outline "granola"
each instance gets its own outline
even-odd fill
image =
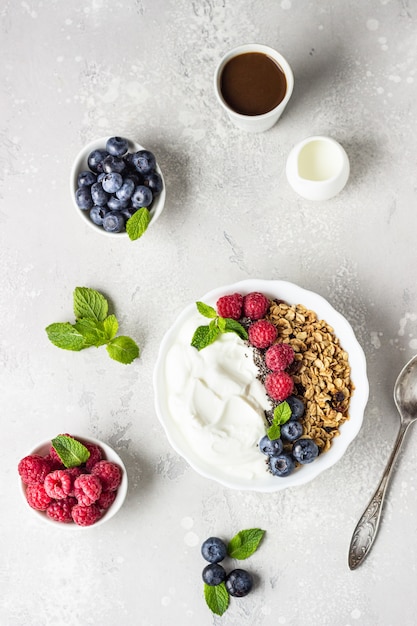
[[[350,376],[350,366],[347,352],[343,349],[331,326],[327,322],[318,319],[317,314],[300,304],[290,305],[281,301],[272,301],[267,317],[278,329],[278,341],[290,344],[295,351],[295,359],[289,370],[295,383],[296,393],[305,402],[305,415],[303,420],[304,436],[314,439],[321,453],[330,449],[332,439],[340,434],[339,428],[349,417],[348,409],[354,386]]]

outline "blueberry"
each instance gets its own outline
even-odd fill
[[[91,189],[87,186],[82,186],[77,189],[75,193],[75,199],[78,206],[80,209],[85,210],[92,208],[94,204],[91,194]]]
[[[204,568],[202,574],[203,581],[210,586],[214,586],[218,585],[223,582],[226,578],[226,571],[222,566],[217,563],[211,563]]]
[[[99,226],[102,226],[104,217],[111,211],[107,207],[99,206],[93,206],[90,210],[90,218],[93,222],[95,224]]]
[[[154,196],[158,194],[162,191],[163,186],[162,177],[156,172],[151,172],[150,174],[146,174],[144,178],[143,184],[151,189]]]
[[[291,420],[296,420],[300,419],[303,415],[305,410],[304,403],[297,397],[291,394],[286,400],[290,407],[292,413],[290,419]]]
[[[132,195],[135,188],[135,183],[131,178],[127,177],[123,179],[123,183],[119,190],[116,193],[117,197],[121,200],[126,200],[130,199]]]
[[[109,173],[113,172],[122,173],[125,171],[126,167],[125,161],[122,158],[111,155],[109,155],[102,161],[102,168],[105,173]]]
[[[295,441],[301,437],[303,433],[303,425],[299,422],[290,420],[281,426],[281,436],[287,440],[292,442]]]
[[[124,175],[124,180],[129,179],[130,179],[134,182],[135,186],[141,185],[143,184],[144,178],[140,173],[136,171],[134,172],[128,172],[128,173]]]
[[[124,217],[125,221],[126,221],[139,209],[136,209],[132,207],[128,207],[123,209],[122,208],[121,212]]]
[[[101,182],[104,177],[107,174],[104,172],[100,172],[97,176],[97,182]]]
[[[110,195],[103,188],[101,182],[95,182],[91,187],[91,195],[95,205],[100,206],[106,205],[109,199]]]
[[[222,540],[216,537],[210,537],[202,544],[201,551],[203,558],[207,561],[211,563],[217,563],[221,561],[225,558],[227,554],[227,550],[226,546]]]
[[[85,171],[83,171],[78,174],[77,181],[77,185],[78,187],[85,186],[90,186],[94,183],[95,183],[97,179],[97,175],[93,172],[89,170]]]
[[[270,468],[273,475],[281,477],[285,477],[289,475],[295,468],[295,464],[293,458],[289,455],[284,453],[277,456],[270,457]]]
[[[133,154],[132,161],[138,171],[143,174],[147,174],[154,170],[156,166],[156,161],[155,157],[153,153],[147,150],[141,150]]]
[[[248,572],[244,570],[240,569],[235,569],[230,572],[227,577],[225,582],[227,590],[231,596],[238,597],[242,597],[247,595],[251,590],[253,586],[253,580],[252,575]]]
[[[94,172],[99,173],[103,171],[102,167],[102,163],[104,159],[108,156],[108,152],[106,150],[96,149],[91,152],[88,157],[88,167]]]
[[[274,456],[278,455],[282,452],[283,448],[283,444],[281,439],[277,439],[273,440],[269,439],[268,435],[264,435],[259,442],[259,448],[262,453],[268,456]]]
[[[107,173],[104,177],[101,182],[104,190],[111,194],[115,193],[119,190],[123,183],[123,179],[120,173],[114,172],[110,172],[112,173]]]
[[[106,145],[106,149],[110,155],[117,156],[123,156],[127,152],[128,148],[128,143],[127,139],[121,137],[115,136],[117,137],[112,137],[108,139]]]
[[[124,209],[129,207],[129,200],[121,200],[115,196],[111,195],[108,200],[107,205],[109,209],[114,210],[120,211]]]
[[[125,226],[125,221],[122,214],[117,211],[111,211],[106,214],[103,220],[103,228],[108,232],[113,233],[117,233],[123,231]]]
[[[153,196],[151,190],[143,185],[138,185],[135,189],[131,197],[132,206],[136,208],[144,207],[148,207],[152,202]]]
[[[295,459],[301,464],[306,464],[310,463],[315,460],[318,455],[318,446],[312,439],[302,438],[297,440],[294,444],[292,449],[292,453]]]

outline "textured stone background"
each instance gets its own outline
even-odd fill
[[[347,551],[354,526],[380,478],[399,424],[391,393],[398,370],[417,350],[416,188],[417,142],[417,3],[410,0],[345,1],[247,0],[127,0],[1,1],[0,128],[0,357],[2,466],[0,481],[1,506],[0,626],[151,626],[186,625],[335,626],[414,626],[417,607],[415,588],[417,553],[416,432],[411,435],[389,493],[380,533],[370,558],[354,573],[347,568]],[[324,296],[349,319],[366,353],[371,393],[361,432],[341,461],[310,484],[272,495],[233,492],[199,476],[170,447],[153,409],[152,373],[161,339],[180,311],[212,288],[251,277],[289,280]],[[69,431],[101,438],[117,448],[128,468],[130,487],[126,504],[118,516],[104,526],[75,534],[39,525],[19,495],[16,462],[40,440]],[[94,233],[76,214],[68,188],[72,161],[86,141],[116,134],[129,136],[155,152],[166,179],[166,212],[141,241],[115,240]],[[295,74],[295,92],[284,115],[271,132],[249,136],[233,127],[215,101],[212,79],[217,62],[230,47],[254,41],[274,46],[289,60]],[[142,349],[141,359],[126,367],[109,360],[103,349],[70,354],[49,344],[43,328],[52,322],[72,319],[72,290],[78,285],[94,287],[109,296],[124,333],[136,338]],[[244,600],[234,600],[222,619],[211,616],[202,595],[200,543],[212,533],[228,538],[241,529],[258,526],[268,531],[263,545],[247,564],[256,574],[256,590]],[[328,134],[342,143],[351,159],[351,177],[343,193],[319,205],[301,199],[289,188],[284,172],[287,155],[297,141],[314,134]]]

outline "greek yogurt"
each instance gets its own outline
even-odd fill
[[[187,446],[198,460],[199,465],[204,464],[209,472],[247,480],[266,475],[265,460],[258,448],[258,442],[265,433],[266,425],[265,410],[271,407],[263,385],[257,378],[258,370],[254,362],[252,349],[234,333],[226,333],[219,336],[214,343],[199,351],[190,345],[194,331],[203,320],[197,314],[186,321],[168,351],[165,362],[166,404],[170,414]]]

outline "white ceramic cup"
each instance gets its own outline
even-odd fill
[[[293,73],[290,66],[284,57],[274,49],[262,44],[244,44],[233,49],[226,53],[221,60],[216,69],[214,79],[214,83],[215,93],[220,104],[226,112],[233,123],[238,127],[249,132],[263,132],[271,128],[278,120],[282,114],[292,94],[294,83]],[[229,60],[236,56],[250,52],[262,53],[268,56],[278,65],[285,75],[287,86],[284,99],[273,109],[265,114],[257,115],[246,115],[235,112],[227,103],[224,99],[221,92],[221,77],[223,69]]]
[[[323,201],[331,198],[338,194],[344,187],[349,177],[350,171],[349,159],[343,147],[332,138],[324,136],[314,136],[305,139],[294,146],[289,154],[286,165],[286,175],[289,183],[296,193],[308,200]]]

